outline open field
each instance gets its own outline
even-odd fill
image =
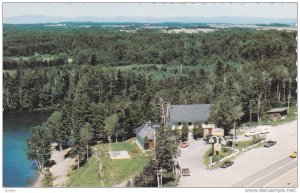
[[[56,55],[44,54],[40,54],[42,55],[26,56],[6,56],[5,59],[10,60],[17,61],[21,61],[21,60],[25,61],[29,61],[30,59],[34,59],[38,60],[47,61],[54,60],[56,57]]]
[[[131,159],[115,160],[110,160],[107,153],[105,154],[104,159],[104,166],[106,175],[106,179],[104,182],[104,187],[109,187],[114,186],[128,180],[138,174],[149,161],[147,154],[143,154],[138,148],[133,140],[128,140],[128,141],[117,143],[112,143],[112,151],[118,151],[127,150],[131,157]],[[81,167],[79,171],[73,171],[68,175],[70,176],[69,181],[69,187],[100,187],[101,185],[100,180],[98,174],[98,165],[96,157],[91,157],[86,163],[83,167]],[[108,150],[110,145],[105,143],[104,148]]]

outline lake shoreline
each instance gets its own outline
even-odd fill
[[[71,149],[70,148],[64,149],[62,153],[61,152],[56,150],[55,147],[58,144],[52,144],[52,148],[51,159],[55,161],[55,164],[50,167],[49,169],[52,174],[53,180],[53,187],[65,187],[67,186],[68,178],[68,174],[71,170],[71,166],[75,164],[75,158],[66,157],[68,158],[62,158],[67,154],[68,154]],[[41,188],[42,186],[42,182],[43,176],[41,172],[39,172],[38,177],[31,187],[34,188]]]
[[[32,113],[47,112],[53,112],[58,108],[56,107],[51,107],[49,108],[41,108],[29,110],[25,110],[13,111],[8,111],[4,109],[3,113]]]
[[[30,136],[30,128],[38,126],[44,123],[51,116],[52,112],[46,111],[37,111],[33,112],[3,112],[3,186],[8,187],[32,187],[36,182],[39,176],[39,173],[33,160],[29,160],[26,153],[27,141],[26,141]]]
[[[38,171],[38,176],[36,180],[31,186],[33,188],[41,188],[42,186],[42,176],[41,172]]]

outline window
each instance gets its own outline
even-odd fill
[[[192,124],[192,122],[188,122],[188,125],[191,126]]]

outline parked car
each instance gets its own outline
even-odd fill
[[[231,166],[235,163],[233,161],[229,160],[225,161],[220,167],[221,168],[226,168]]]
[[[297,156],[297,151],[296,151],[292,153],[291,153],[289,157],[294,158],[298,157]]]
[[[268,128],[261,128],[260,131],[261,134],[265,134],[270,133],[270,129]]]
[[[209,140],[212,135],[207,135],[204,137],[204,141],[206,141],[208,143]]]
[[[259,134],[257,131],[252,130],[252,131],[245,133],[245,136],[248,137],[253,136]]]
[[[216,142],[213,137],[213,135],[207,135],[206,138],[206,140],[205,140],[207,144],[212,144]]]
[[[189,168],[183,168],[182,171],[182,176],[190,176],[190,172]]]
[[[189,145],[188,141],[185,141],[181,143],[180,146],[181,148],[185,148],[189,146]]]
[[[228,134],[230,135],[224,136],[225,141],[226,140],[233,139],[234,137],[234,135],[232,134]],[[237,137],[236,136],[236,138],[237,138]]]
[[[264,144],[265,145],[263,146],[268,148],[275,145],[277,142],[275,141],[270,140],[268,141]]]

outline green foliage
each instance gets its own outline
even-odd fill
[[[137,187],[157,187],[157,180],[156,176],[157,176],[156,172],[158,167],[157,164],[157,162],[151,160],[144,168],[142,173],[134,178],[134,186]]]
[[[201,138],[203,138],[204,132],[204,130],[201,123],[199,124],[194,126],[193,131],[193,135],[194,139]]]
[[[188,139],[188,135],[189,129],[187,124],[185,123],[184,122],[181,132],[181,140],[183,141],[187,141]]]
[[[46,170],[45,168],[43,172],[42,187],[53,187],[53,178],[52,174],[49,169],[50,168],[46,168]]]
[[[110,117],[106,118],[105,123],[105,131],[107,135],[111,137],[114,133],[115,135],[115,130],[117,126],[118,122],[118,118],[116,114],[112,115]]]
[[[205,165],[208,166],[210,163],[211,155],[212,157],[212,162],[216,162],[224,158],[225,157],[229,156],[230,154],[234,153],[231,149],[223,148],[222,149],[221,155],[220,156],[216,155],[213,155],[213,148],[209,148],[211,149],[207,150],[203,156],[203,160]]]
[[[70,136],[70,131],[68,127],[65,126],[68,125],[64,122],[67,120],[62,120],[66,118],[65,114],[63,115],[60,111],[56,111],[52,113],[52,115],[48,118],[47,122],[47,126],[50,132],[52,141],[54,141],[58,143],[60,147],[60,150],[62,150],[62,145],[66,143],[68,140]]]
[[[27,139],[27,156],[29,160],[34,160],[39,170],[43,170],[44,166],[49,163],[51,156],[51,139],[49,131],[47,129],[40,127],[36,127],[31,129],[31,135],[29,139]]]
[[[87,158],[89,155],[89,151],[88,153],[89,147],[89,145],[92,140],[94,137],[92,131],[91,125],[88,123],[87,123],[81,128],[80,132],[80,136],[82,143],[82,145],[86,146],[87,151],[86,154]]]
[[[259,135],[253,135],[252,138],[251,143],[252,145],[258,143],[263,140],[265,139]]]
[[[106,176],[104,182],[104,187],[111,187],[113,184],[116,185],[123,182],[128,180],[138,174],[138,172],[142,171],[145,165],[149,162],[149,158],[144,154],[139,151],[136,153],[131,153],[134,149],[138,149],[135,143],[131,140],[127,140],[127,141],[119,143],[113,143],[112,148],[117,151],[127,150],[131,157],[131,159],[115,160],[110,160],[108,155],[109,154],[105,153],[103,159],[105,172]],[[101,184],[98,172],[98,163],[96,157],[92,156],[86,163],[83,167],[81,167],[79,171],[74,171],[69,174],[70,178],[69,179],[69,187],[101,187]],[[109,146],[108,144],[104,144],[104,149],[108,150]]]
[[[80,133],[81,139],[83,143],[83,144],[88,145],[93,138],[93,134],[92,132],[91,125],[88,123],[87,123],[81,128]]]
[[[163,184],[167,183],[170,181],[174,181],[173,174],[171,178],[170,179],[170,175],[165,175],[168,173],[172,172],[174,166],[174,162],[173,158],[175,157],[175,153],[177,146],[177,145],[172,143],[174,142],[168,138],[171,136],[171,131],[160,131],[156,141],[156,146],[155,150],[156,158],[155,160],[151,160],[149,164],[145,167],[142,173],[134,178],[134,186],[137,187],[157,187],[157,171],[161,169],[165,170],[164,174],[163,175]]]

